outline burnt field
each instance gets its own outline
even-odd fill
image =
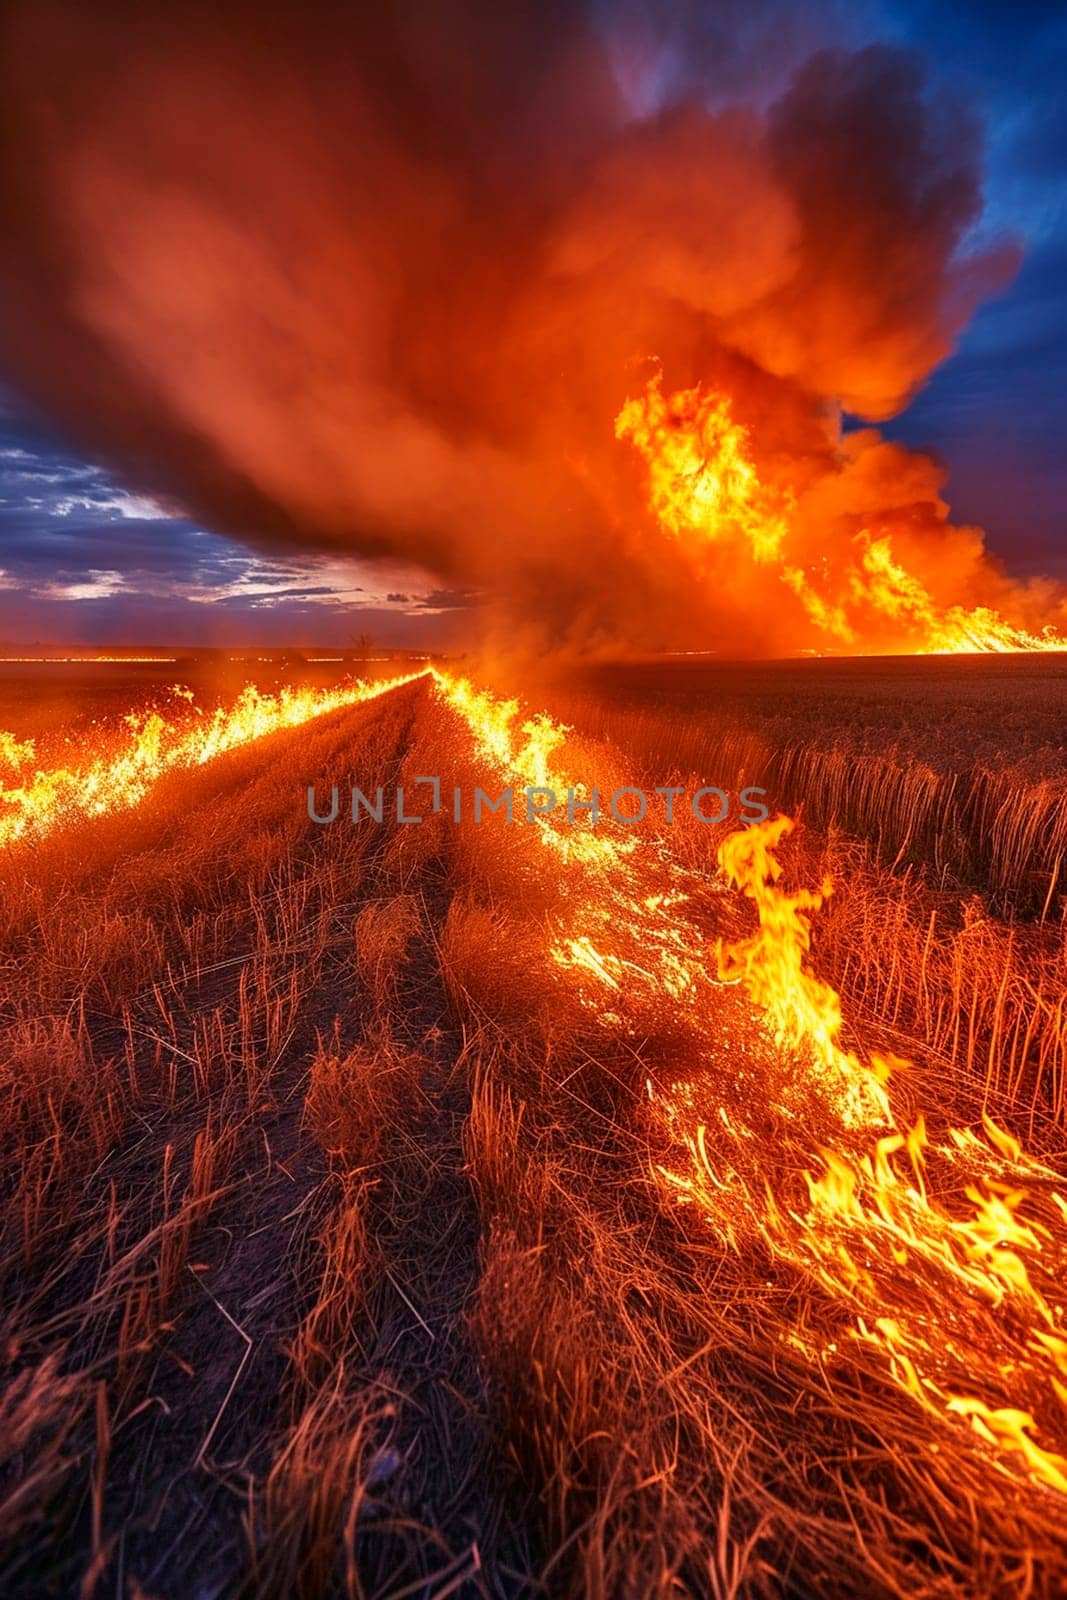
[[[1055,1596],[1067,1548],[1064,1117],[1067,1038],[1061,889],[1047,822],[1029,824],[1034,795],[1059,793],[1064,668],[1042,661],[605,667],[530,691],[521,710],[442,671],[327,698],[326,683],[198,685],[191,704],[158,669],[92,689],[2,684],[6,844],[0,864],[0,1070],[4,1087],[0,1444],[0,1590],[14,1596],[765,1596]],[[398,823],[392,796],[429,773],[458,789],[766,782],[771,813],[800,810],[800,825],[705,826],[683,805],[675,824],[568,823],[565,811]],[[346,812],[351,785],[386,795],[382,822]],[[307,787],[342,796],[336,822],[309,820]],[[955,779],[960,797],[950,824],[929,786]],[[1016,809],[980,809],[977,772]],[[34,695],[45,734],[29,752]]]

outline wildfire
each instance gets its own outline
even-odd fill
[[[783,816],[727,836],[719,848],[720,892],[740,891],[758,915],[754,932],[719,945],[713,957],[695,904],[707,881],[672,858],[668,840],[587,819],[573,827],[554,814],[534,817],[530,834],[567,878],[551,930],[549,953],[605,1028],[622,1028],[659,1006],[686,1032],[692,1071],[684,1082],[648,1082],[649,1109],[675,1154],[651,1170],[667,1198],[694,1212],[736,1259],[806,1285],[820,1331],[783,1322],[775,1335],[809,1356],[827,1383],[844,1362],[843,1394],[879,1375],[931,1419],[949,1449],[953,1430],[965,1427],[1002,1467],[1047,1490],[1067,1493],[1067,1456],[1056,1446],[1067,1401],[1067,1344],[1061,1286],[1067,1265],[1067,1209],[1055,1174],[1025,1154],[1014,1136],[984,1116],[980,1132],[947,1126],[935,1133],[913,1108],[899,1127],[891,1070],[907,1063],[844,1048],[841,997],[811,970],[811,920],[832,888],[786,890],[777,851],[793,824]],[[385,694],[424,674],[470,734],[476,756],[498,774],[561,788],[568,729],[433,668],[394,680],[264,696],[249,687],[232,707],[173,726],[158,713],[132,724],[129,746],[74,773],[34,771],[32,745],[7,736],[0,753],[20,781],[4,791],[6,840],[139,801],[162,772],[200,764],[258,737]]]
[[[891,535],[862,529],[853,540],[846,570],[834,576],[825,560],[820,562],[818,581],[814,581],[795,546],[793,523],[795,500],[791,490],[774,490],[760,480],[748,431],[734,419],[730,398],[698,386],[663,396],[661,374],[654,375],[641,395],[627,399],[615,420],[615,437],[630,442],[645,464],[648,507],[663,530],[686,545],[696,558],[716,547],[727,557],[744,557],[769,570],[797,597],[819,634],[854,653],[868,648],[861,614],[875,618],[878,634],[905,640],[910,651],[933,654],[1065,650],[1067,641],[1050,627],[1038,635],[1012,625],[990,607],[939,606],[919,577],[905,568],[894,553]]]
[[[186,722],[169,720],[160,711],[127,716],[128,739],[117,751],[99,756],[82,767],[45,769],[36,766],[33,741],[17,741],[11,734],[0,733],[0,845],[9,845],[26,837],[41,837],[62,822],[103,814],[137,804],[168,770],[198,766],[225,752],[282,729],[293,728],[321,715],[377,698],[425,675],[424,671],[377,682],[357,682],[330,689],[284,687],[277,695],[264,694],[249,684],[233,704]],[[189,698],[189,691],[177,689],[180,698]]]
[[[1049,1429],[1062,1426],[1061,1401],[1067,1401],[1067,1345],[1058,1288],[1067,1262],[1067,1214],[1052,1173],[1025,1155],[1014,1136],[984,1116],[981,1136],[951,1126],[933,1140],[921,1113],[898,1130],[889,1091],[891,1070],[909,1064],[874,1052],[866,1062],[841,1045],[841,997],[810,970],[810,920],[833,886],[786,891],[776,850],[794,824],[783,816],[727,836],[718,854],[723,880],[753,902],[759,926],[748,938],[718,945],[717,973],[709,972],[706,944],[690,911],[686,872],[670,862],[664,840],[620,838],[610,826],[601,830],[596,854],[567,852],[564,829],[548,817],[537,819],[538,833],[582,874],[569,891],[573,915],[558,928],[552,955],[581,987],[593,984],[606,1026],[640,992],[669,997],[692,1022],[695,1073],[684,1083],[648,1086],[650,1106],[677,1145],[678,1161],[654,1174],[675,1201],[697,1209],[730,1249],[747,1257],[761,1248],[805,1279],[821,1295],[829,1352],[861,1364],[863,1350],[876,1352],[890,1381],[943,1428],[960,1418],[997,1457],[1043,1487],[1067,1493],[1067,1458],[1044,1442]],[[784,1107],[775,1143],[760,1142],[744,1121],[744,1106],[727,1110],[725,1064],[701,1044],[728,1024],[718,980],[747,993],[780,1053],[782,1070],[804,1073],[822,1108],[808,1131],[803,1116]],[[519,707],[435,672],[437,692],[464,718],[482,758],[531,781],[567,782],[549,763],[565,743],[565,731],[542,717],[522,721]],[[788,1175],[806,1166],[806,1203],[789,1193]],[[806,1349],[799,1330],[782,1336]],[[836,1126],[837,1148],[824,1138]]]

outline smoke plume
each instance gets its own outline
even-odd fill
[[[660,371],[665,391],[700,384],[728,397],[763,482],[788,503],[793,565],[825,588],[847,587],[861,643],[893,646],[898,624],[872,612],[868,641],[855,576],[857,538],[893,533],[893,549],[939,604],[994,605],[1023,626],[1047,620],[1048,594],[1014,589],[984,554],[980,534],[949,527],[938,466],[884,442],[873,427],[842,435],[842,412],[874,424],[898,411],[947,352],[979,301],[1013,271],[1013,251],[967,252],[967,237],[981,210],[979,133],[959,106],[931,98],[916,60],[888,46],[811,56],[770,103],[711,105],[690,65],[676,95],[637,98],[620,64],[667,26],[676,56],[688,13],[630,6],[607,16],[561,0],[416,0],[367,8],[316,1],[296,7],[29,2],[11,7],[3,24],[0,366],[9,378],[135,485],[262,549],[343,552],[419,564],[444,582],[478,589],[500,627],[586,648],[703,646],[747,652],[833,643],[795,592],[728,541],[700,558],[653,523],[639,457],[615,436],[614,417]]]

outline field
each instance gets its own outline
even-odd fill
[[[597,1596],[1051,1597],[1061,1593],[1067,1550],[1067,1183],[1067,974],[1064,939],[1067,660],[628,664],[532,678],[520,708],[442,668],[327,700],[328,675],[265,673],[232,715],[245,675],[175,695],[176,669],[8,670],[0,686],[9,836],[0,864],[0,1067],[4,1094],[0,1272],[0,1593],[13,1596]],[[671,785],[687,791],[669,825],[657,803],[637,825],[525,810],[525,789]],[[800,825],[697,821],[690,791],[765,786],[770,814],[799,813]],[[516,812],[471,816],[472,796],[513,786]],[[351,787],[385,794],[382,821],[348,809]],[[397,785],[424,822],[397,821]],[[428,775],[441,778],[442,809],[429,812]]]
[[[542,696],[551,707],[621,746],[650,773],[679,768],[764,784],[778,806],[798,810],[816,828],[842,827],[874,842],[889,861],[932,867],[939,881],[988,891],[1008,914],[1049,911],[1067,841],[1067,656],[984,656],[786,662],[634,664],[593,668]]]

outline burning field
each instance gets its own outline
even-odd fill
[[[79,739],[61,767],[13,735],[4,748],[4,1386],[0,1546],[5,1594],[101,1594],[1056,1595],[1067,1551],[1065,1054],[1063,943],[1057,882],[1016,910],[937,870],[937,817],[927,815],[911,859],[856,831],[870,769],[838,761],[838,806],[819,831],[778,814],[748,827],[697,820],[691,794],[713,778],[729,793],[752,773],[673,765],[676,809],[618,823],[606,807],[636,813],[650,756],[434,667],[389,680],[241,695],[217,708],[174,694]],[[928,662],[924,695],[966,701],[969,676]],[[662,666],[644,675],[690,729],[679,681]],[[984,699],[1027,670],[1014,662],[985,678]],[[856,671],[872,692],[884,692],[893,663]],[[1062,694],[1063,667],[1050,657],[1039,695]],[[1028,810],[998,817],[1021,849]]]
[[[1067,588],[1061,530],[1039,520],[1064,461],[1041,454],[1065,400],[1041,365],[1067,247],[1045,139],[1062,138],[1063,19],[1043,7],[974,7],[983,56],[952,6],[664,0],[386,0],[380,5],[16,0],[0,16],[0,1585],[11,1600],[521,1600],[1053,1600],[1067,1592]],[[980,481],[995,488],[988,535],[967,519]],[[1020,403],[1038,374],[1049,417]],[[966,88],[985,83],[990,139]]]

